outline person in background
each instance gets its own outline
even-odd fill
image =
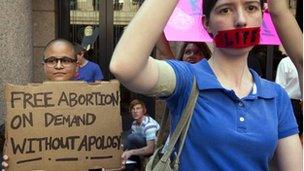
[[[76,53],[73,44],[67,40],[63,39],[54,39],[49,42],[46,46],[43,51],[43,63],[42,61],[45,76],[48,81],[65,81],[74,80],[76,73],[77,66],[76,61],[77,63]],[[9,164],[4,161],[8,160],[8,156],[4,154],[3,158],[4,162],[2,162],[2,167],[7,168]],[[3,147],[3,144],[0,145]]]
[[[299,133],[300,137],[302,137],[303,129],[303,119],[302,100],[301,92],[299,84],[299,79],[296,67],[295,66],[289,57],[284,57],[280,62],[277,70],[275,82],[281,85],[287,92],[291,100],[295,117],[299,126]]]
[[[100,81],[104,79],[103,74],[100,68],[97,64],[86,59],[86,51],[81,45],[77,44],[76,43],[75,48],[77,56],[78,71],[77,73],[76,80],[81,80],[85,81],[89,83],[91,82]]]
[[[203,59],[207,59],[208,60],[211,56],[211,52],[208,47],[206,43],[202,42],[184,42],[177,57],[177,59],[188,62],[192,63],[196,63]]]
[[[61,81],[74,80],[74,78],[76,74],[77,65],[76,64],[77,60],[75,51],[74,47],[72,43],[64,39],[53,39],[55,40],[50,41],[45,48],[43,53],[44,55],[43,60],[44,72],[47,79],[47,80],[52,81]]]
[[[124,148],[125,150],[122,155],[122,159],[126,161],[128,160],[131,161],[135,161],[132,163],[138,163],[135,165],[128,165],[127,163],[125,170],[134,170],[135,168],[140,166],[140,163],[139,156],[148,156],[152,154],[153,154],[155,145],[157,131],[159,130],[159,124],[152,117],[148,116],[147,117],[147,112],[146,108],[145,103],[140,100],[136,99],[130,103],[129,109],[132,116],[134,120],[131,127],[131,133],[129,134],[124,142]]]
[[[269,78],[268,79],[266,75],[267,51],[267,46],[265,45],[257,45],[259,46],[255,46],[249,53],[248,60],[248,67],[256,71],[262,78],[267,79],[274,82],[277,69],[277,67],[279,63],[286,55],[281,52],[283,51],[280,51],[278,46],[274,46],[273,51],[273,60],[272,73],[273,77]]]
[[[181,46],[176,56],[173,53],[170,47],[169,43],[164,34],[165,33],[162,33],[159,40],[156,45],[156,48],[159,50],[160,54],[157,59],[164,59],[162,60],[169,59],[175,59],[192,63],[196,63],[203,59],[203,58],[208,59],[211,57],[211,52],[208,46],[205,42],[182,42]]]

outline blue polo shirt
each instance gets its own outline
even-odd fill
[[[203,60],[198,63],[194,64],[178,61],[167,61],[173,68],[176,74],[176,88],[171,96],[166,99],[171,113],[171,120],[172,130],[174,130],[181,116],[182,110],[185,106],[191,90],[194,75],[197,81],[197,86],[199,90],[199,96],[196,105],[180,160],[180,170],[185,171],[211,171],[254,170],[268,170],[268,165],[275,151],[279,139],[292,135],[297,134],[298,130],[289,98],[286,92],[278,85],[272,82],[260,78],[257,73],[251,70],[256,88],[256,91],[241,99],[237,97],[233,90],[228,90],[222,87],[206,60]]]

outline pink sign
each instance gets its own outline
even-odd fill
[[[180,0],[178,4],[170,18],[164,30],[166,37],[169,41],[185,41],[206,42],[212,42],[212,39],[204,28],[202,24],[202,0]],[[280,40],[276,32],[269,13],[265,12],[263,17],[263,21],[261,29],[261,40],[260,44],[277,45],[281,44]]]

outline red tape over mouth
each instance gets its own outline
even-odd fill
[[[214,40],[216,47],[221,48],[234,48],[236,49],[250,47],[256,45],[258,45],[260,41],[260,27],[255,27],[251,28],[242,28],[230,30],[219,31],[217,35],[214,38]]]

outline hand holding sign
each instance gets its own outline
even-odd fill
[[[2,171],[6,171],[4,170],[7,169],[9,165],[8,165],[7,161],[8,163],[8,157],[9,156],[5,155],[4,154],[3,159],[2,165],[4,169],[2,169]]]
[[[6,167],[10,165],[9,170],[34,170],[32,168],[44,170],[86,170],[92,168],[116,168],[120,167],[120,156],[122,152],[120,148],[121,121],[119,109],[119,84],[116,80],[92,85],[82,83],[82,82],[58,82],[23,86],[11,85],[6,86],[7,117],[6,120],[6,140],[4,153],[10,156],[10,161],[6,160],[2,165]],[[111,123],[116,123],[117,127],[110,127]]]

